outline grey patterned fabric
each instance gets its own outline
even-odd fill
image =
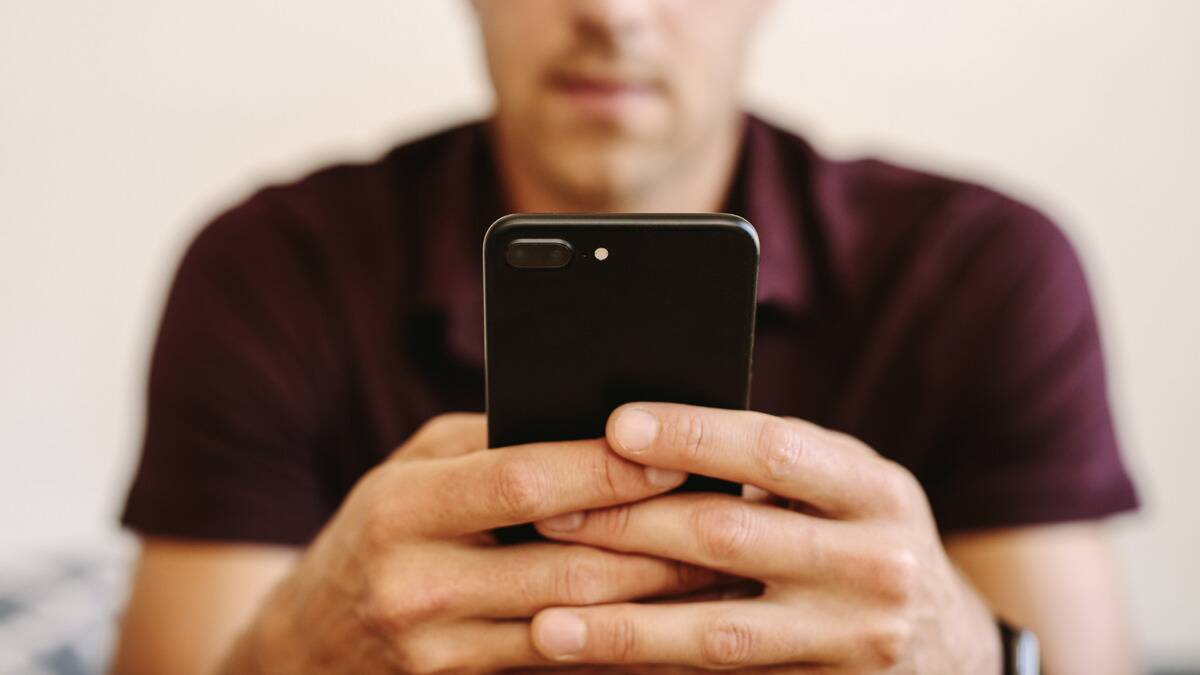
[[[72,551],[23,555],[5,554],[0,560],[0,675],[98,675],[105,671],[116,632],[117,618],[126,594],[131,556],[127,547],[114,544],[86,552]]]

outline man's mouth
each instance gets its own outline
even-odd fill
[[[623,109],[645,103],[654,99],[660,94],[660,89],[653,82],[641,79],[559,73],[549,78],[550,90],[563,97],[585,112],[598,115],[613,115]]]

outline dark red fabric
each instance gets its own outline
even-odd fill
[[[801,138],[749,116],[739,168],[725,209],[746,216],[759,230],[762,252],[752,406],[768,413],[801,417],[854,435],[913,471],[925,487],[943,532],[1098,517],[1135,507],[1135,492],[1120,459],[1107,399],[1101,343],[1083,272],[1069,241],[1043,214],[983,187],[874,161],[833,162],[816,154]],[[312,537],[359,478],[431,416],[447,411],[483,410],[480,244],[485,227],[505,212],[484,126],[470,123],[399,147],[375,163],[329,167],[293,184],[267,188],[213,220],[190,245],[174,280],[152,361],[143,452],[123,516],[124,524],[147,535],[302,544]]]

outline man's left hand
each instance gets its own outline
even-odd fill
[[[1001,668],[998,634],[988,608],[946,557],[925,495],[912,474],[855,439],[793,418],[672,404],[638,403],[619,407],[608,420],[607,439],[615,452],[639,464],[712,476],[753,486],[777,497],[776,504],[717,494],[676,493],[621,506],[559,516],[536,525],[547,538],[682,561],[761,582],[763,590],[757,597],[670,604],[624,603],[542,610],[534,619],[532,637],[538,651],[565,664],[661,664],[721,669],[778,666],[795,673],[920,673],[924,675],[997,675]]]

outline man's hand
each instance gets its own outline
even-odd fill
[[[792,509],[723,495],[678,493],[631,504],[561,515],[537,523],[546,537],[618,551],[672,559],[763,582],[759,597],[683,604],[616,603],[584,608],[554,608],[541,611],[533,621],[533,641],[540,653],[560,663],[675,664],[706,668],[731,668],[788,664],[799,673],[920,673],[924,675],[998,675],[1001,669],[998,635],[987,608],[947,559],[922,490],[910,474],[854,439],[805,422],[750,412],[715,410],[680,405],[639,403],[620,407],[610,419],[607,432],[610,445],[619,455],[649,466],[697,473],[753,485],[781,498]]]
[[[489,533],[493,528],[639,500],[670,490],[683,482],[684,472],[666,469],[649,469],[615,455],[603,440],[537,444],[483,452],[485,421],[480,415],[452,415],[433,419],[390,459],[362,479],[286,580],[275,589],[254,625],[240,640],[225,672],[315,673],[474,672],[553,663],[532,648],[528,618],[546,606],[578,606],[684,593],[715,583],[718,574],[659,557],[608,551],[589,546],[544,542],[505,547],[494,546]]]

